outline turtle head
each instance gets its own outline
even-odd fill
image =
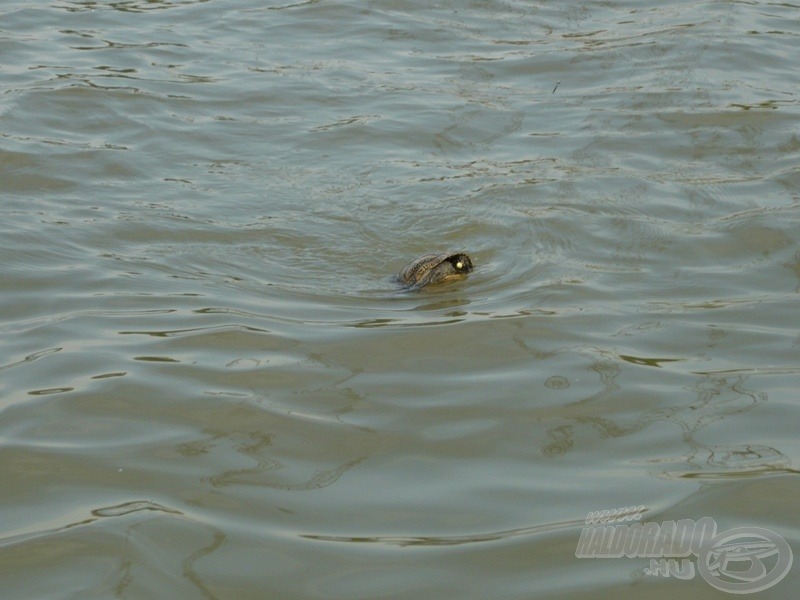
[[[455,253],[447,257],[446,261],[449,262],[452,267],[454,274],[465,275],[471,272],[474,268],[472,261],[468,255],[463,253]]]
[[[431,274],[431,282],[447,282],[460,280],[467,276],[474,268],[472,261],[468,255],[463,253],[454,253],[446,256],[433,271]]]

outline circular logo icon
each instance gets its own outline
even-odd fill
[[[737,594],[755,593],[771,587],[783,579],[790,569],[793,561],[792,550],[786,541],[779,535],[767,529],[756,527],[739,527],[719,534],[709,541],[707,546],[698,557],[698,569],[703,578],[712,586],[722,591]]]

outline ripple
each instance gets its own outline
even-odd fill
[[[55,388],[51,388],[36,390],[32,390],[28,392],[29,395],[36,396],[42,396],[47,395],[64,393],[73,391],[76,388],[70,387],[57,387]]]
[[[303,534],[302,537],[319,541],[328,542],[372,544],[381,544],[405,547],[410,546],[453,546],[491,542],[524,536],[533,536],[548,532],[579,527],[583,522],[582,518],[578,520],[547,524],[502,531],[456,536],[384,536],[380,535],[370,536],[339,536],[312,534]]]
[[[100,3],[96,0],[62,0],[63,3],[54,5],[54,8],[60,9],[69,12],[92,12],[98,10],[110,10],[119,11],[125,13],[144,13],[152,11],[158,11],[176,8],[180,8],[186,6],[208,2],[211,0],[119,0],[107,3]]]
[[[112,506],[100,508],[92,510],[92,515],[100,517],[118,517],[141,511],[146,511],[163,512],[169,514],[184,514],[177,510],[169,508],[154,502],[145,500],[135,500]]]
[[[32,362],[38,359],[63,350],[63,347],[55,347],[27,355],[24,359],[16,362],[3,365],[0,365],[0,370],[3,370],[22,365],[28,363]]]
[[[565,389],[569,388],[570,384],[568,379],[562,376],[550,376],[545,382],[545,386],[552,389]]]

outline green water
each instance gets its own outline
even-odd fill
[[[731,598],[698,575],[689,580],[647,574],[649,558],[576,558],[584,522],[591,511],[643,505],[645,522],[713,518],[721,531],[742,527],[769,528],[800,553],[799,465],[800,118],[800,6],[762,2],[338,2],[9,0],[0,7],[0,572],[4,599],[86,598],[431,598]],[[448,249],[469,251],[477,268],[465,282],[411,294],[397,288],[393,275],[418,255]],[[800,567],[792,567],[784,579],[752,597],[795,599]]]

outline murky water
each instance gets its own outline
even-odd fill
[[[798,498],[800,222],[800,7],[791,3],[733,2],[340,2],[9,0],[0,7],[0,286],[0,574],[4,598],[731,598],[704,580],[648,575],[649,558],[589,559],[575,557],[587,512],[644,505],[644,522],[713,518],[721,531],[739,527],[766,527],[800,553]],[[467,250],[478,268],[466,282],[419,292],[398,290],[392,276],[417,255],[446,249]],[[798,566],[758,597],[794,599],[800,578]]]

